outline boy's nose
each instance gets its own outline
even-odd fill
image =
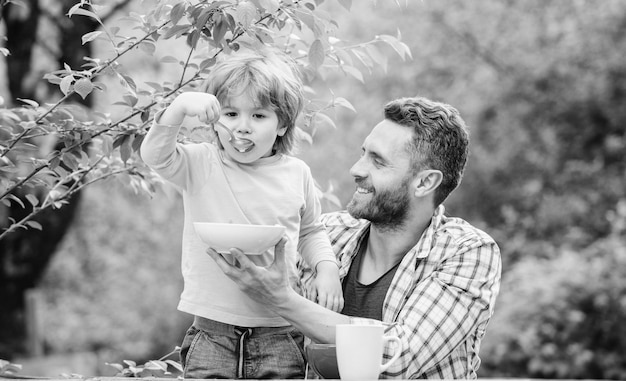
[[[249,118],[241,118],[237,124],[235,130],[237,132],[241,134],[249,134],[251,131]]]

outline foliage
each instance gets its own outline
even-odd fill
[[[89,0],[82,0],[68,11],[68,17],[88,17],[98,22],[101,28],[81,36],[84,45],[101,39],[108,42],[109,52],[101,57],[86,57],[82,68],[63,67],[44,76],[49,82],[58,86],[62,97],[51,104],[41,105],[33,100],[21,99],[23,107],[0,110],[0,200],[7,206],[16,203],[31,212],[19,221],[12,220],[0,235],[0,240],[19,228],[42,228],[33,218],[46,209],[60,208],[75,194],[86,186],[110,177],[118,178],[138,192],[153,193],[159,181],[136,154],[157,109],[163,107],[176,94],[191,88],[210,71],[219,56],[244,48],[254,48],[264,45],[276,46],[293,56],[301,66],[308,82],[322,80],[327,72],[335,70],[360,78],[363,67],[369,69],[384,58],[379,46],[390,46],[403,58],[411,57],[407,46],[395,37],[383,34],[368,42],[350,45],[336,37],[337,23],[319,7],[324,1],[301,0],[203,1],[192,3],[185,1],[143,0],[145,14],[129,14],[128,19],[137,35],[129,35],[118,25],[104,25],[97,13],[105,7]],[[140,82],[127,73],[122,62],[129,55],[141,53],[154,57],[159,42],[165,40],[179,40],[189,47],[186,57],[163,56],[157,59],[181,74],[174,80]],[[75,93],[84,98],[95,92],[109,92],[102,78],[106,76],[117,78],[124,91],[110,91],[114,105],[123,108],[122,117],[113,118],[110,110],[103,112],[82,109],[67,102]],[[315,99],[313,90],[301,126],[300,135],[307,141],[319,125],[334,123],[323,113],[335,107],[352,108],[345,98]],[[193,139],[202,138],[193,127],[180,138]],[[26,194],[27,205],[17,197],[16,193]],[[339,1],[344,6],[350,6],[350,1]]]
[[[177,347],[172,351],[158,360],[151,360],[141,365],[137,365],[136,361],[126,360],[123,361],[126,366],[118,363],[108,363],[106,364],[116,369],[119,372],[115,376],[132,377],[174,377],[178,374],[182,374],[183,370],[182,366],[179,362],[166,358],[179,353],[181,347]],[[175,373],[169,372],[172,367]]]
[[[524,37],[512,36],[518,32],[513,27],[499,37],[487,54],[501,81],[493,89],[492,99],[484,103],[477,113],[478,128],[473,137],[478,146],[474,153],[483,190],[474,201],[477,214],[491,226],[499,230],[499,234],[505,242],[517,241],[524,242],[523,246],[512,245],[507,267],[526,254],[526,245],[541,245],[548,241],[558,246],[566,244],[576,250],[585,247],[611,233],[611,226],[608,215],[624,197],[626,163],[622,154],[626,149],[626,112],[622,106],[626,100],[626,72],[622,58],[626,49],[625,27],[626,11],[623,3],[612,2],[591,11],[592,2],[582,2],[574,6],[562,7],[557,4],[547,4],[540,8],[522,5],[502,13],[507,22],[520,22],[515,12],[527,14]],[[516,55],[515,60],[506,58],[513,46],[525,53]]]
[[[538,260],[529,258],[522,261],[506,275],[495,318],[490,327],[490,335],[498,336],[498,342],[482,352],[482,356],[488,359],[484,367],[484,373],[495,372],[501,376],[524,376],[534,378],[553,378],[622,379],[626,378],[626,328],[623,323],[626,318],[626,286],[623,281],[626,274],[626,241],[622,232],[597,241],[580,253],[564,247],[556,248],[553,258]],[[620,218],[626,222],[626,213]]]
[[[21,370],[22,366],[19,364],[14,364],[6,360],[0,359],[0,377],[8,377],[6,378],[13,376]]]
[[[48,353],[88,352],[96,353],[101,362],[120,363],[126,358],[139,362],[160,358],[163,353],[167,353],[174,344],[179,343],[190,324],[189,316],[176,310],[182,284],[180,265],[183,213],[179,194],[158,192],[152,199],[140,194],[134,194],[130,188],[119,187],[117,180],[109,179],[85,189],[73,227],[67,234],[50,264],[46,275],[39,286],[44,296],[45,326],[44,339]],[[99,372],[113,371],[103,367]]]

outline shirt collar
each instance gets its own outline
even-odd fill
[[[430,223],[415,246],[405,255],[405,258],[417,258],[421,259],[427,257],[436,237],[436,233],[443,224],[445,209],[444,205],[439,205],[434,212]],[[347,245],[348,246],[346,252],[350,253],[349,258],[341,258],[346,261],[351,261],[358,251],[359,244],[369,231],[371,223],[367,220],[351,219],[345,224],[356,230],[356,232],[351,240]]]

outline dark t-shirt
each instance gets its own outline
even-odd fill
[[[343,287],[344,307],[341,313],[346,315],[351,316],[375,319],[382,321],[382,308],[387,291],[398,267],[399,263],[389,270],[375,281],[369,284],[365,285],[359,282],[357,278],[365,248],[366,239],[364,239],[358,252],[354,259],[346,276],[343,281]]]

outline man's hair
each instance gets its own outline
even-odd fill
[[[283,136],[278,136],[274,147],[277,153],[289,153],[294,148],[296,137],[296,121],[304,106],[303,86],[297,65],[290,57],[276,50],[265,49],[252,51],[240,52],[226,57],[215,65],[208,77],[201,87],[202,91],[215,95],[221,104],[225,104],[230,97],[246,94],[257,103],[259,107],[270,107],[278,114],[279,128],[288,127]]]
[[[423,169],[435,169],[441,171],[443,175],[442,184],[435,190],[434,199],[434,206],[441,204],[456,187],[460,184],[468,157],[469,135],[466,124],[456,109],[448,104],[436,102],[420,97],[395,99],[384,106],[384,118],[398,124],[412,128],[414,137],[406,147],[411,155],[411,167],[413,176]]]

